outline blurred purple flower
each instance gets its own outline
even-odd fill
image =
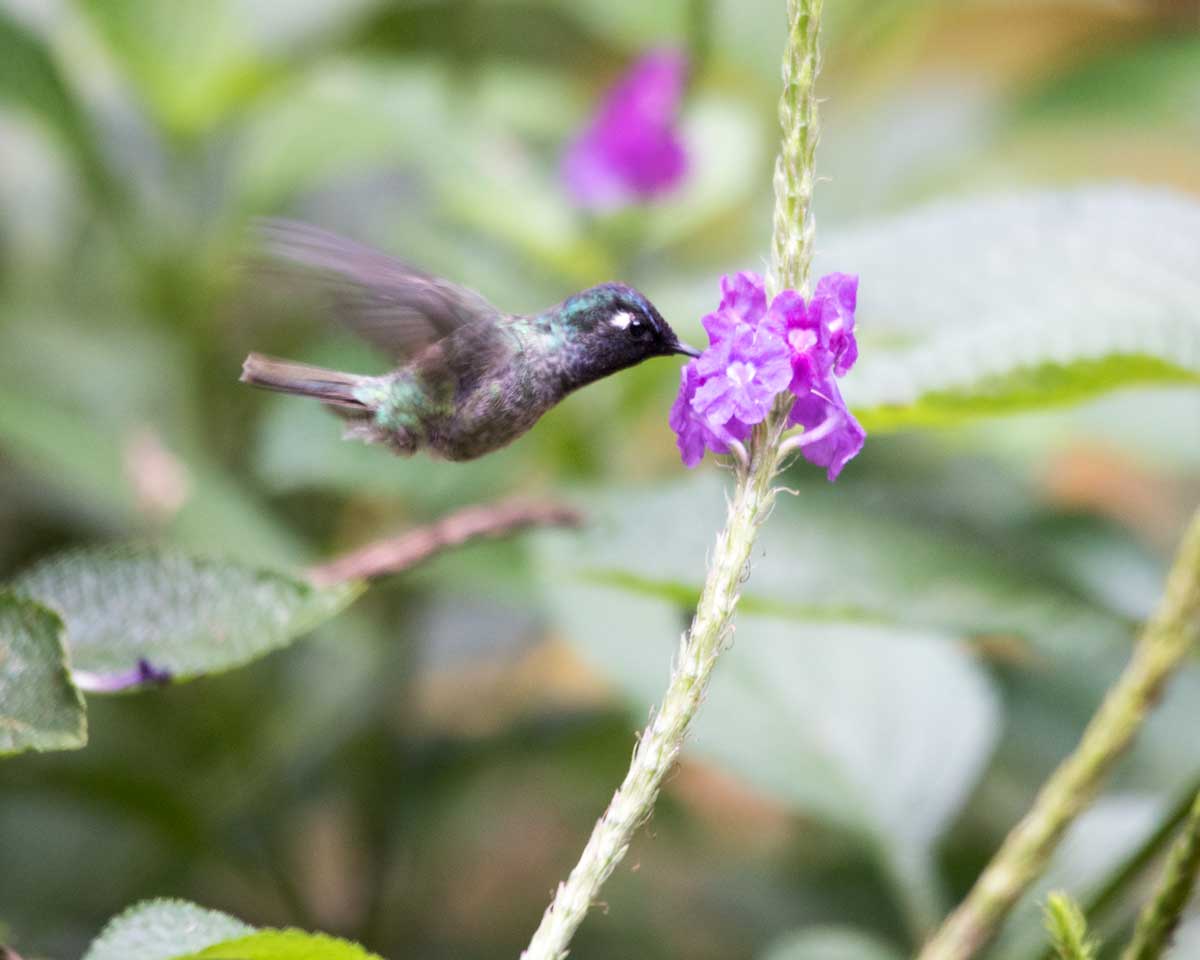
[[[169,683],[173,677],[171,671],[156,666],[144,658],[140,658],[132,669],[109,672],[99,672],[76,670],[72,672],[72,680],[78,688],[87,692],[112,693],[150,685],[163,685]]]
[[[835,379],[849,370],[858,356],[854,325],[858,278],[844,274],[830,274],[820,279],[808,303],[794,290],[781,291],[768,306],[762,277],[744,272],[721,280],[722,298],[718,309],[701,320],[710,338],[710,347],[683,369],[681,389],[670,418],[686,466],[698,465],[706,449],[718,454],[729,452],[731,441],[745,439],[753,425],[765,419],[777,395],[789,389],[796,397],[789,415],[789,426],[804,426],[804,432],[790,441],[810,462],[827,468],[828,479],[834,481],[844,466],[863,447],[865,432],[846,407]]]
[[[646,200],[670,190],[683,178],[687,164],[686,151],[674,128],[683,92],[688,63],[681,52],[665,50],[647,53],[632,66],[609,91],[589,126],[568,146],[563,163],[563,174],[568,190],[581,207],[598,210],[608,210]]]

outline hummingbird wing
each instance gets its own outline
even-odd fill
[[[455,352],[466,349],[473,355],[473,364],[486,366],[488,357],[504,351],[507,343],[498,325],[504,315],[479,293],[428,273],[404,261],[322,229],[294,221],[266,219],[258,226],[263,245],[272,257],[306,269],[318,275],[333,295],[336,317],[343,324],[402,363],[451,336]]]

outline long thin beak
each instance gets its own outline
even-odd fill
[[[700,356],[702,351],[696,348],[676,340],[673,352],[695,358]]]

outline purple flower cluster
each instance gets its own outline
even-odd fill
[[[563,174],[568,190],[581,207],[598,210],[610,210],[659,195],[675,186],[686,172],[686,151],[674,128],[686,79],[687,63],[683,54],[675,51],[656,51],[643,56],[624,74],[606,96],[592,122],[569,147],[564,157]]]
[[[793,442],[810,462],[827,468],[828,479],[834,481],[846,463],[862,449],[866,434],[847,408],[835,381],[849,370],[858,356],[854,327],[858,280],[855,276],[837,273],[822,277],[808,302],[793,290],[781,291],[768,306],[762,276],[745,272],[721,280],[722,297],[718,309],[702,319],[711,343],[700,357],[687,363],[682,372],[680,393],[669,415],[685,465],[695,467],[708,450],[720,454],[729,453],[732,444],[746,439],[754,425],[765,419],[778,395],[788,389],[794,396],[788,423],[805,429]]]

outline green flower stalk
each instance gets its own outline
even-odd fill
[[[1098,946],[1088,936],[1086,919],[1079,905],[1062,891],[1049,894],[1045,909],[1045,924],[1058,960],[1096,960]]]
[[[604,814],[596,824],[577,865],[559,887],[523,955],[523,960],[559,960],[566,956],[572,938],[602,886],[624,856],[636,830],[651,816],[662,782],[675,763],[702,700],[718,658],[730,641],[741,582],[745,581],[758,528],[769,513],[776,494],[774,479],[787,452],[780,448],[794,398],[784,392],[763,419],[728,446],[735,455],[735,485],[724,530],[717,537],[708,572],[691,626],[681,639],[667,691],[657,712],[639,737],[628,772]],[[789,0],[789,30],[783,70],[784,90],[781,102],[782,144],[775,177],[776,207],[772,276],[776,292],[786,286],[805,293],[812,260],[811,194],[814,177],[817,102],[813,88],[817,71],[821,0]]]
[[[1044,784],[1031,809],[1009,835],[964,900],[922,950],[917,960],[964,960],[973,956],[990,940],[1020,897],[1041,875],[1068,826],[1091,804],[1111,769],[1131,743],[1174,672],[1179,669],[1200,635],[1200,510],[1193,517],[1181,543],[1157,611],[1142,632],[1129,665],[1111,689],[1085,731],[1079,745]]]
[[[820,68],[819,29],[823,0],[788,0],[789,32],[782,73],[783,91],[779,106],[781,145],[774,172],[775,203],[770,294],[791,288],[804,294],[808,287],[814,241],[815,224],[810,210],[815,180],[815,154],[819,137],[818,101],[814,94],[815,80]]]
[[[1122,960],[1157,960],[1165,955],[1183,911],[1195,888],[1200,868],[1200,795],[1197,795],[1187,820],[1179,836],[1170,848],[1162,876],[1154,893],[1139,917],[1132,941],[1122,956]]]

